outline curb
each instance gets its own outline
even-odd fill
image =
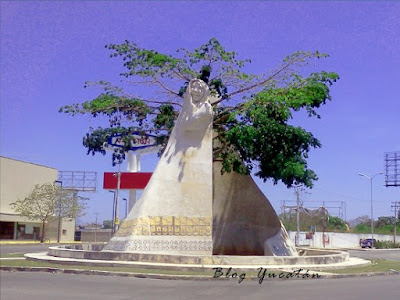
[[[369,251],[400,251],[400,248],[390,248],[378,249],[375,248],[371,249],[365,249],[363,250],[368,252]]]
[[[210,276],[198,275],[179,275],[157,274],[141,273],[119,272],[92,270],[70,269],[40,267],[16,267],[0,266],[0,270],[12,272],[44,272],[56,274],[71,274],[90,275],[113,276],[123,277],[144,278],[152,279],[173,280],[200,280],[204,281],[211,280],[229,280],[233,278],[227,278],[222,276],[214,279],[212,273]],[[379,276],[400,275],[400,271],[394,271],[392,272],[376,272],[372,273],[350,274],[344,274],[322,273],[319,278],[313,278],[314,279],[332,279],[351,278],[355,278]],[[271,280],[311,280],[312,278],[294,278],[288,279],[274,278]],[[259,280],[259,277],[249,277],[248,280]],[[272,279],[264,278],[267,281]]]
[[[28,260],[37,261],[44,261],[49,263],[53,263],[61,265],[81,265],[92,266],[94,269],[99,266],[116,267],[132,267],[148,269],[178,270],[178,272],[200,271],[206,269],[211,269],[215,267],[221,267],[221,265],[208,265],[168,264],[163,264],[150,262],[128,261],[111,261],[101,260],[79,259],[66,258],[50,256],[44,252],[40,252],[38,253],[27,253],[23,256]],[[358,258],[351,258],[351,264],[345,263],[326,265],[301,265],[297,266],[308,270],[312,272],[322,272],[326,269],[332,270],[335,269],[340,269],[352,266],[370,265],[371,261]],[[266,265],[262,267],[273,270],[286,272],[288,269],[290,273],[293,268],[293,265]],[[235,265],[230,265],[230,267],[243,271],[250,272],[255,270],[261,266]]]
[[[11,245],[19,246],[26,245],[62,245],[67,244],[65,245],[72,244],[82,244],[81,242],[77,242],[73,241],[69,242],[63,241],[59,243],[56,242],[58,241],[42,242],[44,243],[33,241],[1,241],[0,244],[0,246]]]
[[[93,270],[69,269],[56,268],[38,267],[14,267],[0,266],[0,270],[4,271],[17,272],[41,272],[57,274],[69,274],[92,275],[111,276],[126,277],[143,278],[156,279],[179,280],[207,280],[214,278],[206,276],[198,275],[179,275],[157,274],[142,273],[120,272],[116,272]]]
[[[383,276],[396,275],[400,275],[400,271],[393,271],[391,272],[375,272],[369,273],[351,274],[331,274],[327,275],[327,277],[324,276],[324,278],[336,279],[345,278],[357,278],[366,277]]]

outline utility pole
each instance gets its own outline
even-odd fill
[[[63,182],[59,180],[56,180],[53,182],[58,183],[59,183],[61,188],[61,196],[60,194],[58,198],[59,202],[59,205],[58,210],[59,208],[58,221],[58,228],[57,239],[57,243],[60,243],[61,236],[62,218],[62,210],[63,192]]]
[[[398,202],[392,202],[392,203],[391,207],[393,211],[394,209],[394,218],[395,216],[394,223],[394,234],[393,238],[395,244],[396,243],[397,225],[398,212],[400,209],[400,201]]]
[[[97,240],[97,222],[99,213],[96,212],[95,215],[95,241],[94,241],[96,244]]]
[[[294,189],[295,189],[296,201],[296,234],[295,245],[298,246],[299,246],[300,228],[300,190],[301,186],[295,186]]]

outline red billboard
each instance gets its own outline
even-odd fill
[[[144,189],[149,181],[152,174],[151,172],[139,172],[135,173],[125,172],[121,172],[120,189]],[[117,173],[111,172],[104,172],[104,179],[103,188],[111,190],[117,189],[118,180]]]

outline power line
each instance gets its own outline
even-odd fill
[[[351,196],[344,195],[332,192],[322,189],[315,187],[313,188],[316,190],[318,190],[322,192],[334,195],[341,197],[346,198],[357,200],[363,201],[363,199],[358,198]]]

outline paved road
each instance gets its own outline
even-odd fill
[[[38,243],[36,244],[32,244],[12,245],[13,244],[0,245],[0,252],[1,254],[20,253],[28,253],[41,252],[45,251],[51,246],[58,245],[56,244],[42,244]]]
[[[98,300],[123,299],[250,299],[321,299],[328,300],[375,299],[396,300],[400,299],[400,276],[396,275],[383,277],[336,279],[282,280],[276,279],[265,280],[261,285],[256,281],[249,281],[245,280],[240,284],[235,280],[226,281],[217,279],[208,281],[158,280],[119,277],[40,273],[20,272],[0,272],[1,281],[0,286],[0,299],[5,300],[18,300],[22,299],[39,300],[53,299],[62,300],[69,300],[94,299]]]
[[[349,250],[350,256],[353,257],[358,257],[366,259],[380,259],[393,260],[400,261],[400,249],[386,250],[373,250],[375,249],[369,250]]]

